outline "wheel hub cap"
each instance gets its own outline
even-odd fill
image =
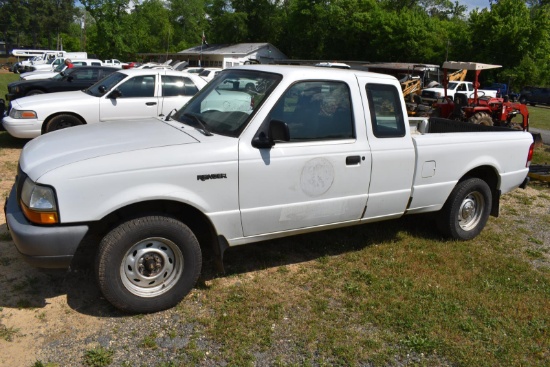
[[[472,230],[478,224],[481,219],[483,213],[484,203],[485,203],[484,198],[479,192],[473,192],[465,197],[460,206],[460,209],[458,213],[458,221],[461,228],[466,231]]]
[[[169,240],[164,238],[148,238],[133,245],[127,252],[123,259],[120,269],[120,274],[122,282],[127,289],[134,294],[144,297],[154,297],[165,292],[173,287],[180,278],[183,270],[183,256],[176,244]]]

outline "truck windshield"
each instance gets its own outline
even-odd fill
[[[459,83],[454,82],[450,82],[448,85],[447,89],[449,90],[453,90],[456,89]]]
[[[85,93],[96,97],[100,97],[111,90],[115,86],[127,77],[127,75],[123,73],[115,72],[110,74],[97,82],[89,88],[85,90]]]
[[[195,127],[207,134],[213,133],[233,137],[238,137],[244,129],[253,114],[280,81],[282,75],[250,70],[229,69],[222,72],[176,113],[172,117],[172,119]]]

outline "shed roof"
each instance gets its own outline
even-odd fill
[[[217,44],[209,45],[207,44],[195,46],[185,50],[178,52],[178,54],[199,54],[234,55],[234,54],[245,55],[255,52],[262,48],[267,47],[271,47],[275,50],[277,49],[269,43],[240,43],[238,44]]]

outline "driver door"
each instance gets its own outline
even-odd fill
[[[106,121],[134,119],[143,119],[159,116],[159,104],[157,74],[135,76],[125,80],[112,90],[120,92],[120,96],[116,98],[110,98],[112,92],[101,98],[100,107],[100,121]]]

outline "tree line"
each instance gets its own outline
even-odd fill
[[[374,62],[403,62],[441,64],[445,60],[482,62],[503,65],[501,69],[487,73],[485,77],[498,81],[510,83],[516,88],[526,85],[550,86],[550,0],[490,0],[490,7],[483,9],[471,9],[450,0],[81,0],[76,7],[74,0],[0,0],[0,29],[7,44],[54,49],[61,47],[70,51],[85,51],[103,58],[117,58],[136,62],[139,53],[174,53],[202,43],[203,31],[209,44],[226,44],[248,42],[270,42],[291,58],[322,60],[350,60]]]

